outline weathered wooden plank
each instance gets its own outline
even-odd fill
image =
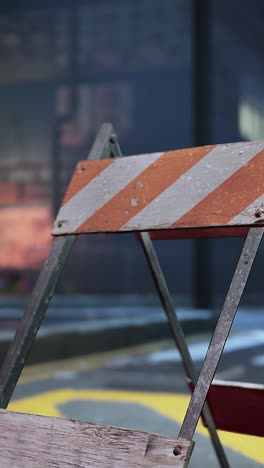
[[[250,143],[246,142],[151,154],[99,161],[81,162],[77,167],[54,225],[53,235],[89,232],[114,232],[139,231],[217,227],[243,227],[264,225],[264,141]]]
[[[49,468],[53,467],[62,468],[73,467],[77,468],[92,467],[116,468],[127,467],[131,468],[138,467],[166,467],[173,466],[179,468],[183,468],[187,466],[193,446],[193,442],[180,439],[177,440],[177,456],[174,452],[176,442],[175,438],[149,433],[64,419],[12,412],[5,410],[0,410],[0,427],[1,435],[0,452],[1,468]]]
[[[209,390],[207,398],[217,429],[244,434],[264,437],[264,385],[235,382],[214,381]],[[193,390],[193,386],[189,384],[191,389]],[[205,425],[207,423],[203,420]]]

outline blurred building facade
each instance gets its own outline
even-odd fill
[[[0,87],[0,148],[0,268],[4,271],[15,269],[23,271],[31,282],[47,254],[51,240],[49,233],[53,218],[77,161],[86,157],[100,124],[106,121],[112,122],[118,135],[122,149],[125,155],[187,147],[196,145],[195,133],[200,110],[194,109],[196,73],[195,65],[197,18],[194,0],[91,0],[30,2],[20,0],[0,8],[0,62],[1,66]],[[204,98],[208,110],[206,129],[203,144],[218,143],[264,138],[263,39],[264,3],[260,0],[202,1],[208,30],[204,77],[208,84]],[[153,288],[140,248],[132,236],[101,236],[78,239],[60,287],[65,293],[73,290],[97,292],[150,292]],[[191,297],[193,282],[193,261],[194,245],[192,241],[158,243],[157,246],[173,291]],[[241,245],[240,239],[212,240],[212,261],[215,266],[214,290],[216,295],[222,293],[227,285]],[[81,272],[78,282],[74,273]]]

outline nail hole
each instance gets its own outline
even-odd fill
[[[173,453],[175,456],[179,455],[181,452],[181,447],[178,447],[178,446],[174,448]]]
[[[257,218],[261,217],[262,213],[262,210],[261,209],[257,209],[255,213],[255,217]]]
[[[248,265],[248,261],[246,261],[245,260],[244,265]]]

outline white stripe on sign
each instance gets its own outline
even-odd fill
[[[190,210],[250,160],[264,148],[264,142],[250,143],[243,142],[234,144],[217,146],[202,159],[175,182],[122,227],[122,230],[129,230],[138,229],[140,225],[156,226],[169,227]]]
[[[224,354],[258,346],[264,345],[264,331],[253,330],[253,331],[236,335],[229,337],[224,349]],[[154,363],[171,362],[177,362],[181,361],[181,357],[179,353],[176,349],[170,349],[157,352],[150,354],[147,360]],[[189,346],[189,350],[194,361],[199,361],[203,360],[207,351],[208,347],[208,342],[203,342],[199,343],[194,343]]]
[[[252,215],[255,215],[256,211],[260,209],[259,215],[260,216],[255,219],[258,220],[264,220],[264,193],[246,208],[231,220],[227,223],[233,225],[234,223],[241,224],[248,224],[252,223]],[[263,186],[263,190],[264,192],[264,188]]]
[[[86,221],[91,216],[110,200],[135,178],[156,161],[164,152],[147,154],[122,158],[116,160],[83,188],[64,205],[60,209],[57,218],[58,221],[63,221],[63,225],[59,229],[56,224],[53,229],[53,234],[63,234],[70,230],[74,231]]]

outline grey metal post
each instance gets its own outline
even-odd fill
[[[172,298],[167,285],[152,241],[148,232],[143,232],[139,234],[142,247],[153,277],[160,300],[166,314],[174,341],[180,353],[186,374],[195,387],[197,381],[198,375],[187,345],[181,325],[176,313]],[[206,422],[213,446],[220,465],[223,468],[229,468],[229,464],[223,447],[217,432],[214,421],[207,403],[204,404],[203,415]],[[113,147],[113,156],[117,157],[121,157],[122,153],[116,137],[111,140],[115,143]]]
[[[240,302],[247,280],[257,252],[263,236],[264,231],[264,227],[250,228],[233,277],[230,286],[226,299],[213,335],[195,388],[179,433],[179,438],[184,438],[191,441],[206,398],[221,356]]]

